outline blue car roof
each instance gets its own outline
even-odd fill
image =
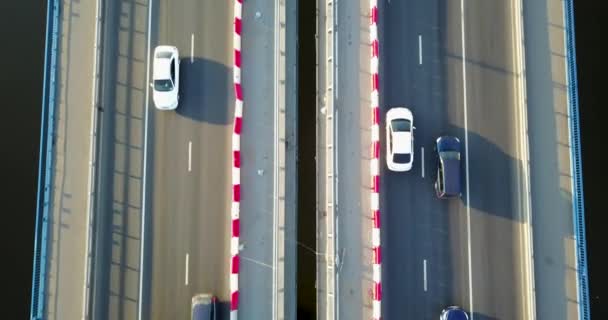
[[[444,180],[445,184],[444,188],[447,195],[451,195],[455,196],[460,194],[460,161],[453,159],[444,160]]]

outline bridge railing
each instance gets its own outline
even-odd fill
[[[567,63],[568,99],[570,119],[571,169],[573,179],[572,188],[574,234],[576,242],[577,274],[578,280],[579,320],[587,320],[591,319],[590,314],[587,267],[586,236],[582,168],[580,135],[578,93],[575,33],[574,14],[573,0],[566,0],[564,9],[565,13],[566,51]]]
[[[49,210],[52,185],[54,138],[54,123],[57,89],[56,84],[58,36],[60,5],[60,0],[47,0],[47,7],[45,45],[45,56],[43,82],[43,90],[41,120],[41,129],[39,159],[39,169],[38,176],[34,251],[30,319],[43,319],[45,306],[47,249]]]

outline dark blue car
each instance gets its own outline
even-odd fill
[[[217,298],[210,294],[199,294],[192,297],[191,316],[191,320],[217,320]]]
[[[443,310],[440,317],[440,320],[468,320],[469,318],[466,312],[459,307],[457,306],[450,306]]]
[[[436,141],[436,149],[438,157],[438,162],[437,175],[435,185],[435,189],[436,193],[439,198],[444,198],[459,197],[461,194],[461,180],[460,157],[460,142],[458,138],[449,136],[441,136]]]

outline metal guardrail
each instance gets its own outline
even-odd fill
[[[574,12],[573,0],[567,0],[564,2],[565,20],[566,45],[568,92],[568,101],[570,117],[571,168],[573,180],[572,190],[574,233],[576,244],[577,272],[578,280],[579,320],[587,320],[591,319],[589,303],[586,242],[585,219],[583,185],[579,117],[578,94],[575,33]]]
[[[45,61],[44,66],[41,129],[37,194],[37,201],[34,250],[34,262],[33,266],[31,304],[30,319],[43,319],[43,314],[45,307],[46,279],[46,270],[48,226],[51,184],[52,178],[52,167],[54,144],[54,126],[56,89],[56,74],[60,2],[56,0],[47,0],[47,17],[45,41]]]
[[[335,150],[336,145],[335,128],[335,110],[334,106],[335,92],[334,74],[335,58],[334,46],[335,26],[334,22],[335,8],[336,4],[334,0],[326,0],[325,22],[326,44],[326,78],[325,109],[326,161],[325,165],[326,173],[326,184],[325,188],[326,196],[326,261],[326,320],[331,320],[336,319],[336,242],[336,218],[337,196],[335,188],[335,181],[336,177],[335,168]]]

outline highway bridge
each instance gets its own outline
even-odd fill
[[[222,319],[296,319],[297,272],[316,272],[316,318],[321,319],[436,319],[443,308],[458,304],[474,319],[589,319],[582,193],[572,1],[470,0],[316,0],[317,66],[299,66],[298,44],[314,37],[298,33],[298,0],[141,0],[105,1],[48,0],[43,118],[31,319],[190,319],[191,297],[202,292],[218,296]],[[297,214],[297,198],[298,141],[302,139],[316,139],[317,196],[316,271],[297,269]],[[414,168],[406,173],[389,171],[386,165],[385,114],[393,106],[407,106],[414,114]],[[159,45],[175,45],[180,53],[180,102],[176,111],[159,111],[151,100],[152,51]],[[433,190],[437,163],[433,142],[441,135],[457,136],[462,143],[462,196],[456,199],[438,200]],[[301,68],[314,69],[317,76],[316,137],[297,137],[298,112],[313,112],[298,106],[299,88],[316,84],[297,82]]]

